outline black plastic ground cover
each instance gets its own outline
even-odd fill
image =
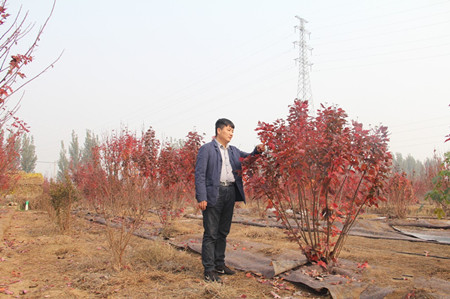
[[[321,294],[329,293],[332,298],[354,298],[373,299],[384,298],[395,291],[391,288],[378,286],[374,284],[369,284],[361,281],[361,271],[354,262],[339,258],[339,262],[326,272],[316,264],[309,264],[300,251],[286,250],[279,254],[265,254],[270,251],[270,245],[261,243],[241,240],[228,240],[227,244],[226,259],[226,264],[240,271],[250,272],[267,278],[280,277],[287,281],[300,284]],[[169,240],[170,244],[179,248],[187,248],[201,255],[201,234],[186,236],[181,239]],[[435,291],[436,298],[448,298],[446,294],[450,294],[450,283],[439,279],[431,279],[417,278],[417,283],[424,286],[428,283]],[[151,240],[162,239],[156,236],[154,232],[149,232],[145,227],[133,233],[137,236]],[[84,216],[89,220],[102,224],[106,224],[102,218],[91,214]],[[383,225],[378,229],[385,229]]]
[[[390,288],[383,288],[361,282],[361,273],[358,273],[357,264],[352,262],[341,259],[338,264],[333,267],[332,272],[334,274],[329,274],[317,265],[309,264],[304,256],[299,251],[287,250],[280,254],[270,256],[263,254],[269,245],[253,242],[238,240],[229,240],[226,253],[226,264],[238,270],[249,272],[269,278],[276,276],[281,277],[287,281],[300,284],[318,293],[323,294],[329,293],[332,298],[383,298],[394,290]],[[201,254],[201,239],[199,237],[176,244],[181,247],[186,246],[193,251]]]

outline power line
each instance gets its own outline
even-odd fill
[[[419,57],[407,59],[399,59],[374,63],[363,64],[350,66],[342,67],[329,68],[314,70],[317,72],[323,71],[338,70],[345,69],[362,68],[370,66],[384,65],[387,64],[399,63],[411,61],[417,61],[421,60],[432,59],[448,56],[450,55],[450,53],[444,53],[439,55],[427,56]]]
[[[406,31],[410,31],[418,29],[422,29],[426,27],[436,26],[437,25],[446,24],[450,22],[450,20],[445,20],[447,21],[438,22],[430,24],[422,25],[414,27],[411,27],[399,30],[393,31],[395,30],[386,30],[382,32],[375,34],[367,34],[360,36],[346,39],[330,41],[322,43],[316,44],[316,46],[326,45],[331,44],[346,42],[355,40],[372,38],[378,36],[382,36],[391,34],[396,33],[401,33]]]
[[[284,36],[257,49],[246,55],[240,56],[236,59],[218,68],[215,68],[214,71],[205,73],[204,75],[197,79],[192,81],[185,86],[175,90],[170,94],[160,99],[160,102],[165,104],[160,107],[154,111],[152,111],[150,115],[159,115],[163,111],[167,109],[176,104],[182,102],[185,97],[179,96],[176,97],[175,100],[170,101],[170,97],[171,98],[182,92],[190,89],[202,83],[207,79],[209,79],[214,75],[224,72],[224,71],[237,65],[239,65],[240,62],[245,61],[250,57],[263,52],[268,49],[278,44],[282,41],[286,40],[292,37],[294,33],[290,33]],[[143,105],[137,109],[133,112],[128,114],[128,117],[124,117],[128,119],[141,113],[143,109],[147,107],[147,105]],[[288,51],[285,51],[279,55],[274,55],[275,58],[279,56],[283,55]],[[202,91],[206,88],[202,87]]]
[[[362,19],[356,19],[343,23],[334,24],[326,25],[319,27],[318,27],[313,30],[319,30],[328,28],[332,27],[335,28],[335,27],[354,23],[362,21],[365,21],[374,19],[383,18],[387,16],[389,16],[406,13],[417,10],[422,10],[425,8],[431,7],[447,3],[449,3],[450,1],[448,0],[436,3],[413,8],[409,9],[392,12],[381,15],[366,18]],[[342,15],[339,15],[339,18],[342,19]],[[353,17],[356,14],[352,14]]]
[[[418,124],[434,120],[439,120],[444,119],[448,120],[450,118],[447,116],[444,116],[440,117],[436,117],[424,119],[406,123],[390,126],[388,127],[391,128],[395,128],[399,127],[408,126],[415,124]]]
[[[379,48],[389,48],[389,47],[402,45],[414,43],[420,43],[427,42],[433,40],[438,40],[445,39],[450,37],[450,34],[446,34],[440,36],[428,38],[420,39],[405,41],[388,44],[376,45],[370,46],[370,49]],[[360,52],[364,50],[367,50],[367,46],[363,48],[359,48],[347,49],[339,51],[335,51],[333,48],[333,51],[328,53],[323,53],[315,54],[315,57],[329,56],[337,54],[344,54],[354,52]]]
[[[450,45],[450,42],[448,43],[438,45],[434,45],[426,46],[418,48],[411,48],[403,50],[385,52],[383,53],[377,53],[366,55],[353,57],[345,59],[334,60],[330,60],[320,61],[320,63],[339,62],[352,60],[356,60],[362,58],[378,56],[381,56],[393,54],[402,53],[420,50],[432,48],[439,48],[443,47],[448,46]]]

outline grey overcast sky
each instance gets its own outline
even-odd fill
[[[83,145],[86,128],[100,135],[124,126],[137,131],[152,125],[159,138],[183,138],[192,129],[205,134],[208,141],[214,132],[214,122],[221,117],[232,119],[236,126],[233,144],[249,152],[258,141],[255,129],[259,120],[269,122],[279,118],[284,118],[297,93],[298,66],[294,63],[299,51],[292,44],[299,38],[293,27],[298,24],[297,15],[307,20],[307,28],[311,33],[308,43],[313,49],[310,59],[313,65],[310,75],[314,106],[322,103],[335,104],[347,111],[349,118],[362,122],[365,126],[382,124],[388,126],[391,133],[390,150],[424,161],[436,149],[439,155],[450,149],[450,142],[444,144],[445,137],[450,131],[450,0],[348,0],[332,1],[280,0],[174,1],[133,0],[127,1],[105,0],[58,0],[54,13],[41,39],[34,61],[25,72],[29,77],[48,65],[64,50],[64,54],[54,68],[26,86],[18,115],[28,123],[34,137],[38,159],[37,170],[47,176],[54,176],[62,140],[68,147],[73,129]],[[8,0],[9,13],[16,13],[20,6],[29,13],[28,22],[36,23],[35,30],[43,23],[52,6],[52,0]]]

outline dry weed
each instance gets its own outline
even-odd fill
[[[246,238],[255,239],[272,239],[279,235],[279,230],[275,228],[269,228],[253,227],[249,226],[244,231],[244,235]]]
[[[268,248],[263,248],[259,250],[258,251],[266,255],[267,256],[272,256],[280,254],[283,250],[280,248],[270,247],[266,247]]]
[[[169,244],[159,241],[149,241],[149,245],[144,248],[135,249],[131,259],[151,268],[168,272],[173,273],[189,271],[190,272],[201,272],[200,265],[198,257],[195,257],[184,251],[180,251],[175,249]]]
[[[192,225],[192,221],[190,220],[185,221],[181,220],[176,221],[178,222],[172,222],[171,224],[164,227],[161,232],[161,236],[166,239],[173,238],[178,236],[192,234],[201,231],[201,229],[200,225]]]
[[[243,294],[238,292],[238,290],[231,286],[223,284],[213,283],[204,283],[203,286],[203,295],[202,293],[203,298],[238,298]]]

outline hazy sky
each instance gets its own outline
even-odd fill
[[[205,134],[208,141],[213,134],[215,120],[222,117],[230,118],[236,126],[233,144],[249,152],[258,142],[255,130],[258,121],[270,122],[278,118],[285,118],[297,92],[298,66],[294,63],[299,51],[292,44],[299,38],[293,27],[298,24],[297,15],[307,20],[307,28],[311,33],[308,43],[313,49],[310,59],[313,65],[310,75],[314,106],[322,103],[335,104],[347,111],[350,119],[358,120],[367,126],[382,124],[388,126],[391,133],[390,150],[422,160],[433,155],[434,148],[441,154],[450,149],[450,142],[444,144],[445,137],[450,131],[450,0],[393,0],[289,1],[235,0],[171,1],[59,0],[52,17],[41,39],[34,61],[25,72],[29,77],[48,65],[64,50],[64,54],[55,67],[27,86],[18,115],[28,123],[34,137],[38,159],[37,170],[48,176],[55,175],[61,140],[68,146],[73,129],[83,145],[86,128],[100,135],[125,126],[137,131],[152,125],[160,139],[169,137],[182,138],[192,129]],[[23,12],[29,11],[28,20],[38,28],[44,21],[52,6],[52,0],[8,0],[9,13],[15,13],[21,4]]]

